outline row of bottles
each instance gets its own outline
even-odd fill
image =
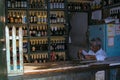
[[[118,0],[103,0],[103,5],[106,6],[112,5],[120,3],[120,1]]]
[[[27,0],[7,0],[7,7],[10,8],[26,8],[27,6]]]
[[[120,0],[114,0],[114,4],[119,3],[120,1]]]
[[[119,19],[120,21],[120,7],[118,7],[110,9],[110,16],[116,19]]]
[[[25,11],[9,11],[8,13],[7,22],[10,23],[23,23],[23,24],[27,22],[26,13]]]
[[[64,51],[66,49],[65,44],[65,40],[59,40],[55,39],[57,40],[51,40],[50,50],[53,51]]]
[[[64,9],[65,7],[64,0],[50,0],[50,9]]]
[[[52,51],[50,54],[50,60],[53,61],[64,61],[65,59],[65,52],[56,52]]]
[[[33,52],[48,51],[48,41],[46,40],[42,40],[44,39],[40,40],[39,39],[37,40],[31,40],[30,43],[30,51]]]
[[[66,35],[66,31],[65,27],[63,27],[51,26],[51,36],[62,36]]]
[[[64,14],[63,12],[51,12],[50,15],[50,21],[51,25],[53,23],[65,23],[65,19]]]
[[[45,0],[31,0],[29,5],[31,9],[32,8],[36,8],[43,9],[47,9],[47,6]]]
[[[93,10],[100,9],[103,5],[103,4],[102,0],[96,0],[98,1],[95,0],[94,1],[90,3],[91,9]]]
[[[56,60],[64,60],[63,56],[64,56],[66,48],[65,38],[66,32],[66,28],[64,24],[66,23],[64,10],[65,8],[65,0],[6,0],[6,2],[8,9],[6,9],[7,11],[7,23],[9,23],[8,25],[12,27],[13,25],[16,27],[22,27],[23,41],[23,52],[25,56],[24,57],[24,62],[39,63],[46,62],[51,59],[51,57],[47,55],[49,54],[50,56],[51,52],[51,51],[55,51],[60,53],[61,54],[56,54]],[[16,29],[16,34],[19,35],[17,28]],[[12,31],[10,28],[10,32],[12,36]],[[65,39],[60,39],[59,41],[59,38],[63,38]],[[49,9],[46,8],[49,6]],[[51,10],[54,9],[56,10]],[[48,21],[49,18],[49,23]],[[55,38],[57,39],[52,39]]]
[[[70,9],[70,11],[83,10],[84,11],[89,10],[90,6],[90,3],[86,3],[76,2],[69,2],[67,7],[69,11]]]
[[[35,37],[40,37],[47,36],[47,29],[48,29],[46,25],[42,26],[30,26],[29,32],[30,34],[30,36]]]
[[[48,27],[45,25],[41,26],[43,25],[39,26],[30,26],[29,31],[30,36],[33,37],[41,37],[48,36]],[[66,35],[66,31],[65,27],[55,26],[51,26],[51,29],[50,27],[51,34],[49,35],[54,36],[62,36]],[[23,37],[27,37],[28,35],[27,31],[27,27],[25,26],[23,26]]]
[[[33,63],[44,63],[48,61],[48,54],[46,53],[32,53],[34,54],[30,54],[30,62]],[[24,62],[27,63],[28,63],[28,55],[26,53],[24,56]]]
[[[45,11],[32,11],[28,14],[30,15],[30,20],[29,18],[30,22],[31,23],[44,24],[48,23],[47,22],[47,12]]]

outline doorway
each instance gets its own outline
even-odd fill
[[[70,19],[69,25],[70,23],[70,33],[71,43],[69,45],[69,55],[71,59],[76,59],[77,57],[77,52],[79,48],[83,48],[87,49],[88,46],[87,41],[87,36],[86,35],[88,27],[88,13],[84,12],[73,12],[69,14],[69,19],[70,17],[69,21]]]

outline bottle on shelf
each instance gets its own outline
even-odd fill
[[[12,13],[8,12],[7,21],[7,23],[10,23],[10,18],[11,14]]]
[[[27,27],[25,26],[23,26],[23,37],[27,37]]]
[[[27,53],[28,51],[28,45],[27,41],[25,42],[23,42],[23,53]]]
[[[24,24],[27,22],[26,12],[22,12],[21,15],[23,25]]]
[[[34,13],[32,12],[30,12],[30,23],[34,23]]]
[[[30,42],[31,50],[33,52],[37,51],[36,50],[35,45],[36,44],[35,40],[34,40]]]
[[[10,12],[10,23],[14,23],[13,12]]]
[[[37,23],[37,19],[36,12],[32,13],[34,14],[33,19],[33,23]]]
[[[11,8],[11,0],[8,0],[7,3],[7,7],[10,8]]]

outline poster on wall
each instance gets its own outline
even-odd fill
[[[120,24],[116,24],[115,27],[115,33],[116,35],[120,35]]]
[[[107,28],[108,38],[108,46],[114,46],[114,42],[115,30],[115,25],[113,24],[108,24],[108,30]]]
[[[107,28],[108,37],[111,36],[115,36],[115,25],[113,24],[108,24],[108,30]]]
[[[112,36],[110,37],[109,35],[108,40],[108,46],[114,46],[114,36]]]

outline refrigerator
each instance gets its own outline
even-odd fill
[[[89,28],[89,40],[91,40],[91,39],[99,37],[100,38],[102,42],[102,45],[103,51],[104,49],[107,55],[107,57],[120,56],[120,24],[100,24],[98,25],[90,25]]]

